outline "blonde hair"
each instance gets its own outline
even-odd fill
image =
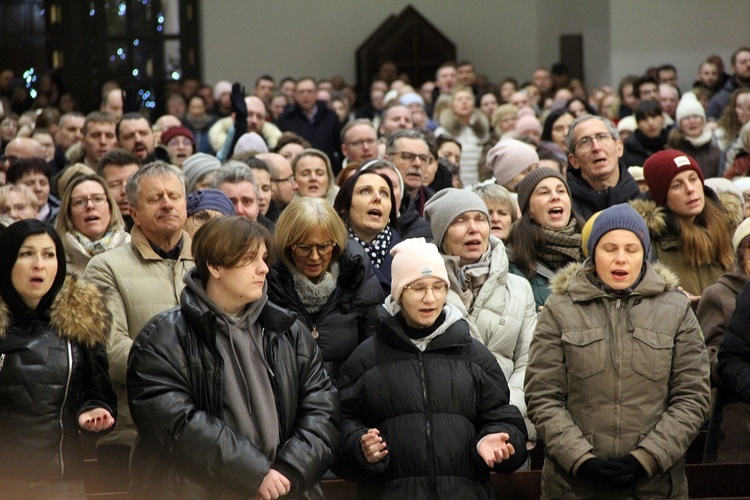
[[[38,210],[37,206],[38,202],[35,194],[29,187],[23,184],[9,184],[4,186],[0,186],[0,206],[6,206],[10,192],[18,192],[25,198],[26,202],[34,207]]]
[[[107,230],[120,230],[125,228],[125,226],[120,209],[115,199],[103,178],[94,174],[77,176],[69,181],[61,200],[61,207],[55,225],[55,229],[64,241],[66,233],[76,230],[71,217],[72,213],[71,201],[72,197],[72,193],[75,188],[84,182],[89,181],[95,182],[102,186],[109,206],[110,220]]]
[[[276,224],[275,237],[282,262],[292,270],[296,267],[292,258],[292,245],[306,243],[306,238],[315,228],[322,228],[336,245],[333,251],[332,261],[338,259],[343,252],[347,242],[347,231],[343,222],[330,204],[322,198],[303,197],[293,200],[282,212]]]

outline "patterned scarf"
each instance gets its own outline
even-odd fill
[[[114,248],[121,242],[123,231],[108,230],[99,240],[92,241],[84,235],[76,230],[73,230],[68,233],[77,244],[85,250],[85,253],[92,257],[99,254]]]
[[[390,247],[392,231],[390,226],[386,226],[384,230],[379,233],[371,243],[366,242],[357,236],[350,226],[348,229],[349,238],[361,245],[365,250],[371,261],[376,268],[379,268],[385,258]]]
[[[305,309],[309,313],[317,313],[324,307],[335,290],[339,274],[339,267],[337,262],[333,262],[317,283],[312,282],[309,278],[296,269],[290,269],[293,278],[295,289]]]
[[[466,309],[470,311],[475,300],[482,286],[486,281],[489,275],[490,270],[492,249],[490,245],[488,249],[476,263],[468,264],[462,267],[460,265],[460,258],[456,256],[443,255],[451,287],[460,297]]]
[[[572,217],[567,226],[560,229],[552,229],[547,227],[543,227],[546,243],[546,248],[544,252],[541,256],[541,260],[545,263],[553,270],[557,270],[574,261],[582,262],[583,256],[581,246],[582,239],[580,233],[576,232],[576,220]]]

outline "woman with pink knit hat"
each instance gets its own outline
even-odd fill
[[[704,289],[713,284],[733,265],[734,257],[731,242],[731,231],[727,217],[715,193],[710,188],[704,188],[704,176],[697,162],[690,156],[678,150],[665,150],[654,154],[646,160],[643,166],[645,179],[649,189],[651,200],[637,200],[630,203],[645,218],[653,244],[653,258],[668,266],[678,276],[682,289],[690,295],[695,307]]]
[[[513,472],[527,459],[525,422],[518,409],[509,403],[509,388],[502,371],[490,351],[470,334],[469,326],[459,309],[446,302],[449,286],[448,273],[437,247],[421,238],[403,240],[392,249],[392,292],[378,312],[375,335],[361,344],[342,367],[338,385],[342,407],[342,438],[335,473],[359,483],[357,499],[397,498],[423,499],[444,498],[494,499],[493,488],[489,481],[490,472]]]

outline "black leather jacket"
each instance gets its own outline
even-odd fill
[[[202,310],[194,293],[185,287],[179,306],[156,316],[139,333],[130,352],[127,376],[129,406],[139,434],[131,459],[130,494],[138,498],[245,498],[255,496],[263,478],[272,466],[291,480],[292,490],[288,498],[323,498],[317,483],[333,460],[333,451],[338,447],[340,415],[338,395],[325,371],[320,353],[311,335],[294,316],[270,302],[263,309],[258,321],[264,330],[263,346],[270,369],[281,435],[274,464],[245,437],[237,433],[223,422],[223,360],[216,346],[216,329],[221,323],[213,312]]]

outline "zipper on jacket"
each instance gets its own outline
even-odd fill
[[[420,378],[422,387],[424,411],[426,418],[426,440],[427,452],[428,480],[430,488],[433,492],[436,492],[436,485],[434,469],[434,448],[432,439],[431,418],[429,407],[429,402],[426,381],[423,353],[420,351],[418,354]]]
[[[60,477],[64,477],[64,467],[65,469],[63,453],[64,431],[63,416],[68,396],[70,383],[72,376],[73,363],[72,354],[72,350],[70,340],[66,340],[66,344],[68,365],[68,373],[63,400],[59,416],[59,422],[61,434],[59,446],[60,466]]]
[[[7,354],[3,353],[1,354],[0,355],[0,370],[2,370],[4,362],[6,355]]]

